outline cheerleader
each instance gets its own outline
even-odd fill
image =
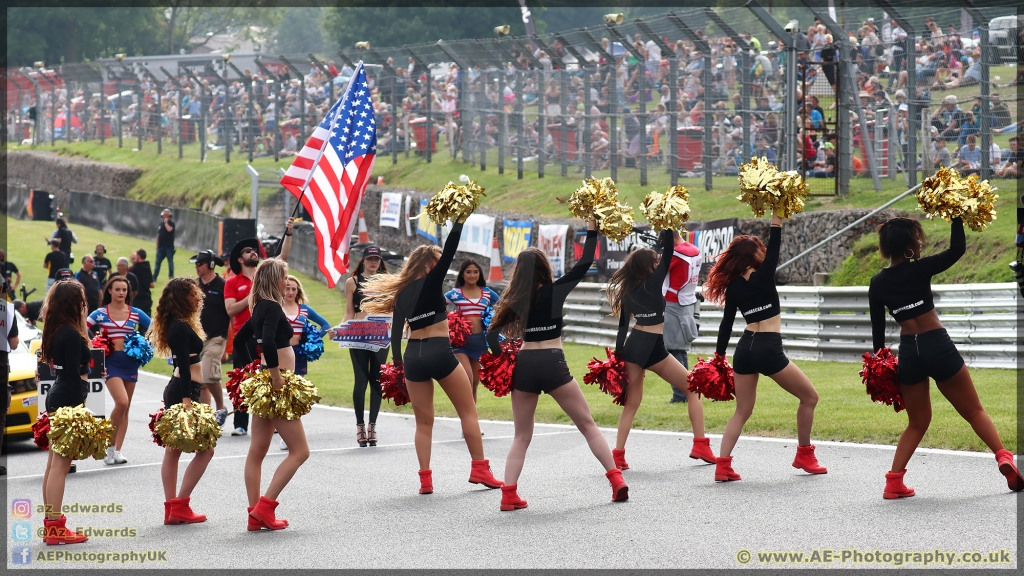
[[[492,474],[484,453],[478,418],[469,378],[461,368],[451,348],[444,295],[442,285],[459,244],[463,227],[463,222],[454,222],[442,252],[435,246],[419,246],[413,251],[399,274],[378,274],[366,280],[364,289],[369,296],[362,301],[362,310],[374,314],[393,314],[391,343],[394,365],[403,367],[409,397],[414,409],[416,421],[415,445],[418,458],[421,494],[430,494],[433,490],[430,463],[432,432],[434,416],[433,380],[437,381],[452,403],[461,421],[463,434],[472,459],[469,482],[494,489],[503,485]],[[407,352],[407,364],[402,365],[401,337],[407,320],[411,331]]]
[[[287,520],[275,518],[275,510],[279,503],[276,499],[301,465],[308,459],[309,449],[301,419],[289,420],[283,418],[267,419],[252,413],[251,441],[245,464],[244,476],[249,505],[249,518],[248,529],[252,531],[263,529],[278,530],[288,526]],[[275,257],[261,261],[253,278],[249,307],[251,317],[235,336],[234,345],[237,351],[251,350],[250,339],[259,345],[261,366],[270,372],[274,389],[279,390],[286,384],[281,371],[296,369],[295,352],[289,343],[294,333],[282,307],[283,295],[286,289],[288,265]],[[268,452],[275,428],[289,448],[289,453],[279,465],[265,493],[260,495],[262,461]]]
[[[105,358],[106,376],[106,386],[115,404],[110,417],[116,429],[114,446],[109,447],[103,462],[107,465],[127,463],[120,450],[123,444],[129,420],[128,415],[138,376],[139,364],[124,352],[124,338],[138,330],[144,333],[148,330],[151,320],[145,312],[131,305],[130,285],[127,277],[119,275],[112,277],[106,282],[103,293],[102,307],[95,310],[88,316],[87,325],[91,331],[100,333],[111,340],[113,351]]]
[[[486,281],[483,277],[480,265],[472,259],[465,259],[460,266],[454,289],[444,294],[446,303],[454,305],[462,317],[471,324],[471,334],[462,346],[453,348],[456,357],[471,381],[474,403],[477,397],[477,390],[480,382],[479,371],[480,366],[479,361],[480,357],[487,349],[482,318],[486,309],[496,305],[499,299],[498,294],[486,286]]]
[[[350,348],[349,352],[353,367],[354,375],[353,402],[357,426],[357,442],[360,447],[376,446],[377,438],[375,426],[382,399],[380,380],[380,369],[387,357],[387,347],[377,351]],[[354,319],[361,320],[367,317],[361,306],[364,298],[363,286],[367,278],[379,272],[388,273],[387,268],[380,255],[380,247],[369,245],[363,251],[363,256],[356,265],[353,273],[346,281],[345,287],[346,303],[346,311],[343,323]],[[370,386],[370,399],[369,422],[364,424],[364,408],[367,386]]]
[[[295,355],[295,374],[306,376],[308,369],[308,359],[302,351],[301,342],[306,326],[313,323],[321,337],[329,331],[330,324],[311,307],[306,304],[306,298],[300,281],[294,276],[288,274],[284,294],[283,309],[286,317],[294,333],[289,341]],[[280,444],[280,450],[287,450],[288,446],[282,437]]]
[[[169,280],[160,296],[149,334],[155,352],[172,360],[174,371],[163,393],[164,410],[181,403],[191,410],[193,401],[198,403],[202,386],[201,354],[205,335],[199,321],[204,295],[193,278],[178,277]],[[166,445],[161,471],[165,502],[164,524],[197,523],[206,521],[206,515],[197,514],[190,508],[190,494],[202,477],[214,454],[213,448],[197,452],[188,465],[183,477],[180,490],[177,489],[177,470],[182,451]]]
[[[85,325],[87,302],[83,286],[76,282],[61,281],[56,283],[49,289],[43,309],[43,326],[40,351],[40,361],[50,363],[56,373],[56,379],[45,399],[45,410],[52,416],[59,408],[78,406],[84,404],[89,388],[87,380],[91,355]],[[59,454],[50,447],[43,479],[44,522],[45,528],[44,542],[48,545],[81,543],[88,540],[87,536],[66,527],[66,517],[61,513],[66,477],[72,465],[72,459]]]
[[[512,405],[515,431],[506,462],[500,509],[504,511],[526,508],[528,503],[517,495],[517,484],[533,434],[535,411],[542,391],[548,393],[571,419],[586,439],[592,452],[606,470],[606,476],[612,485],[613,501],[628,500],[628,487],[615,463],[607,442],[591,416],[588,404],[578,384],[569,371],[561,344],[564,302],[569,293],[584,277],[593,262],[598,238],[596,222],[592,220],[588,222],[588,230],[582,256],[566,274],[553,282],[550,265],[543,251],[536,248],[526,248],[517,258],[509,284],[494,314],[487,338],[492,354],[499,355],[499,332],[509,337],[522,337],[524,342],[517,356],[513,376]]]
[[[960,218],[952,220],[950,246],[947,250],[925,258],[920,257],[925,235],[920,223],[912,219],[900,217],[888,220],[878,228],[880,255],[890,260],[890,265],[872,277],[868,293],[873,346],[876,352],[885,346],[885,308],[900,325],[900,338],[898,372],[899,386],[908,416],[908,426],[899,439],[883,493],[885,500],[915,496],[915,491],[904,484],[906,466],[929,427],[931,412],[928,378],[935,380],[938,389],[994,453],[1000,472],[1006,477],[1009,488],[1014,491],[1024,490],[1024,480],[1015,465],[1013,453],[1005,449],[991,419],[982,406],[968,369],[936,313],[930,286],[931,277],[952,267],[966,252],[966,243],[963,222]]]
[[[734,481],[742,479],[733,469],[731,453],[755,404],[758,374],[765,374],[800,401],[796,414],[798,437],[797,453],[792,465],[811,474],[826,474],[828,469],[818,463],[810,437],[818,394],[805,374],[785,356],[781,334],[781,308],[774,278],[781,244],[782,218],[773,211],[767,249],[758,237],[745,235],[736,237],[725,252],[719,256],[704,286],[703,294],[709,301],[725,305],[715,355],[725,356],[737,308],[748,324],[736,347],[734,359],[736,409],[725,428],[715,473],[715,481]]]
[[[643,385],[646,370],[651,370],[686,395],[694,440],[689,457],[711,463],[716,462],[704,430],[703,408],[699,395],[688,390],[688,370],[666,350],[664,335],[666,301],[662,291],[674,253],[674,231],[665,229],[661,232],[659,242],[662,249],[660,260],[654,250],[647,248],[634,249],[627,257],[622,267],[609,280],[608,297],[614,314],[618,315],[619,323],[616,341],[616,353],[626,364],[628,387],[625,397],[625,405],[619,419],[616,446],[613,454],[617,467],[625,471],[630,468],[625,459],[625,445],[643,396]],[[630,315],[636,320],[634,328],[629,332]]]

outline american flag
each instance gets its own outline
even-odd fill
[[[348,255],[351,232],[357,221],[361,200],[374,162],[377,140],[374,114],[363,64],[360,62],[342,98],[336,103],[317,127],[282,178],[281,184],[299,199],[312,218],[318,247],[318,266],[328,279],[329,286],[333,287],[349,265]]]

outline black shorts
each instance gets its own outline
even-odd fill
[[[62,407],[73,407],[81,405],[86,401],[89,385],[86,381],[78,379],[63,379],[58,377],[47,394],[45,401],[45,409],[51,416],[58,409]]]
[[[735,373],[744,375],[761,373],[766,376],[770,376],[779,372],[788,366],[789,361],[784,352],[781,333],[775,332],[754,332],[745,330],[736,347],[733,360],[733,368]]]
[[[898,353],[898,377],[902,385],[909,385],[926,382],[929,377],[937,382],[943,382],[955,376],[965,363],[945,329],[938,329],[916,335],[901,335]]]
[[[175,405],[182,402],[181,389],[181,384],[179,378],[172,376],[163,393],[163,399],[165,410]],[[189,396],[193,402],[199,402],[202,384],[194,381],[191,384],[191,388]]]
[[[669,356],[664,340],[664,335],[634,329],[630,333],[618,355],[620,359],[637,365],[646,369],[660,362]]]
[[[566,363],[563,350],[556,348],[542,349],[520,350],[516,358],[516,362],[513,374],[513,388],[520,391],[538,394],[542,392],[550,393],[555,389],[574,380]]]
[[[421,382],[432,380],[440,380],[450,375],[460,365],[453,352],[449,339],[444,337],[434,337],[423,339],[410,339],[403,356],[406,381]]]

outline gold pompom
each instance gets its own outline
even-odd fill
[[[805,197],[809,194],[809,187],[797,171],[781,172],[765,158],[752,158],[750,163],[741,164],[739,178],[741,194],[737,199],[751,206],[755,217],[762,217],[768,210],[777,211],[781,218],[789,218],[803,210]]]
[[[621,242],[633,232],[634,219],[632,208],[623,203],[615,201],[602,203],[596,207],[591,218],[597,218],[599,232],[607,238],[616,242]]]
[[[997,212],[994,206],[999,197],[995,192],[996,188],[990,185],[987,180],[982,181],[977,175],[971,175],[966,180],[967,193],[964,202],[965,211],[962,217],[965,224],[971,229],[977,232],[984,231],[991,222],[996,219]]]
[[[204,403],[192,402],[191,408],[187,408],[183,403],[179,403],[163,411],[161,418],[155,424],[155,432],[166,446],[188,453],[201,452],[215,447],[222,431],[216,420],[215,415],[211,407]]]
[[[921,187],[917,194],[919,206],[928,218],[939,217],[947,221],[957,218],[962,218],[967,226],[976,231],[983,231],[996,216],[994,205],[998,198],[988,181],[982,181],[975,175],[962,179],[956,170],[942,166],[934,175],[922,181]]]
[[[47,435],[50,441],[50,449],[59,455],[76,460],[82,460],[90,457],[99,460],[104,458],[108,447],[113,444],[115,430],[110,419],[97,418],[83,405],[72,407],[62,407],[49,415],[50,429]]]
[[[308,413],[314,405],[321,400],[317,389],[309,380],[288,370],[280,372],[286,383],[280,391],[273,388],[269,370],[261,370],[255,376],[241,382],[240,388],[250,414],[269,419],[278,419],[295,420]]]
[[[672,186],[664,194],[654,191],[648,194],[639,207],[656,233],[667,229],[672,230],[681,230],[689,217],[690,208],[688,202],[688,193],[686,188],[681,186]]]
[[[593,219],[597,207],[617,201],[617,191],[614,182],[610,177],[599,180],[592,178],[585,178],[582,184],[571,196],[568,201],[569,208],[574,217],[585,220]]]
[[[430,220],[439,225],[443,225],[449,221],[456,222],[464,222],[480,204],[481,199],[485,194],[485,190],[473,181],[465,185],[456,185],[451,181],[439,192],[433,196],[426,206],[424,210]]]

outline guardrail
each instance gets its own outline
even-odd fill
[[[871,331],[868,304],[868,287],[782,287],[778,288],[782,310],[782,329],[787,355],[794,359],[860,362],[862,353],[871,348]],[[1017,345],[1018,291],[1016,283],[991,283],[985,284],[937,285],[932,287],[936,309],[945,328],[970,367],[1017,369]],[[612,317],[605,293],[606,284],[580,283],[565,303],[565,324],[563,332],[567,341],[600,346],[614,346],[618,319]],[[700,310],[700,337],[691,344],[691,353],[713,354],[723,311],[712,304],[702,303]],[[887,343],[898,351],[899,325],[887,315]],[[730,354],[744,328],[743,318],[738,315],[730,341]]]

